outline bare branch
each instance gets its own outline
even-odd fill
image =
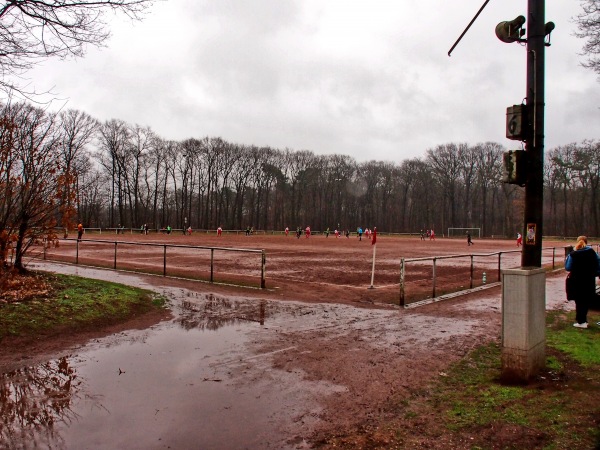
[[[587,60],[582,62],[582,66],[592,69],[600,76],[600,2],[597,0],[582,0],[581,4],[583,12],[574,17],[574,21],[577,25],[579,31],[574,33],[576,37],[586,40],[580,55],[587,56]]]
[[[38,63],[48,58],[55,57],[62,59],[69,57],[83,57],[88,45],[102,47],[110,36],[106,17],[107,13],[121,13],[134,20],[140,20],[155,0],[110,0],[90,1],[61,0],[49,1],[27,0],[8,0],[0,9],[0,90],[22,94],[27,98],[36,94],[8,80],[21,77]]]

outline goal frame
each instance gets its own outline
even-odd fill
[[[447,238],[459,238],[465,237],[467,232],[470,231],[473,238],[477,237],[479,240],[481,237],[481,227],[449,227],[447,231],[448,231]],[[451,230],[455,232],[453,234]]]

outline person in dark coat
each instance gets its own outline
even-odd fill
[[[569,297],[575,300],[576,306],[576,322],[572,325],[579,328],[588,328],[587,315],[591,303],[595,297],[595,292],[596,276],[600,275],[600,259],[596,252],[587,244],[587,236],[579,236],[573,251],[566,257],[565,268],[570,274],[570,288]]]

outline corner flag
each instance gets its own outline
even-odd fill
[[[374,283],[375,260],[376,254],[376,235],[377,237],[376,227],[374,227],[373,232],[372,242],[373,250],[372,271],[371,276],[371,284],[368,288],[373,289],[374,287],[373,283]]]

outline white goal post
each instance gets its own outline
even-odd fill
[[[448,227],[448,238],[465,238],[468,231],[474,239],[476,237],[481,238],[481,227],[470,227],[472,228],[464,227]]]

